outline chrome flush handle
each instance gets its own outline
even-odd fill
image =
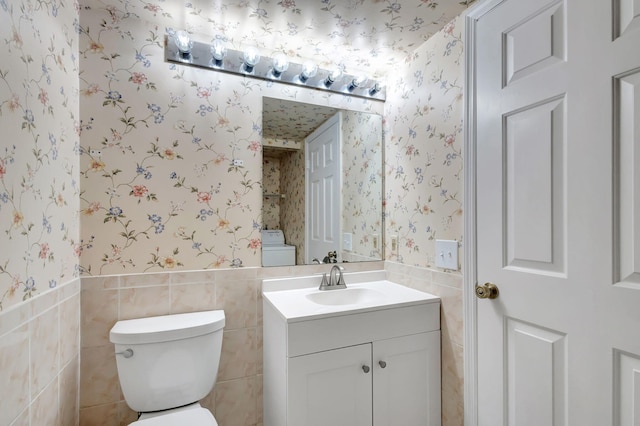
[[[116,352],[116,355],[120,355],[124,357],[125,358],[130,358],[134,355],[134,351],[132,349],[128,348],[123,351],[119,352]]]

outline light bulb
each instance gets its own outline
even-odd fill
[[[305,61],[302,66],[302,70],[299,77],[300,79],[303,83],[307,81],[310,78],[316,75],[318,68],[317,64],[312,61]]]
[[[187,56],[190,54],[193,44],[192,40],[187,32],[183,30],[175,32],[175,43],[179,51],[183,56]]]
[[[373,96],[382,90],[382,85],[378,82],[374,82],[374,83],[370,89],[369,91],[369,95],[372,96]]]
[[[260,61],[261,58],[258,49],[255,47],[251,46],[244,51],[243,55],[243,59],[246,72],[251,73],[256,64]]]
[[[360,87],[367,81],[367,77],[365,75],[361,74],[356,76],[355,76],[349,85],[348,88],[349,91],[353,91],[355,88]]]
[[[337,66],[329,73],[325,79],[324,83],[326,87],[330,86],[338,80],[342,75],[342,68],[338,66]]]
[[[220,65],[224,58],[226,54],[227,49],[222,40],[216,39],[211,47],[211,53],[216,65]]]
[[[287,56],[283,53],[279,53],[274,56],[273,61],[273,74],[275,78],[280,77],[282,73],[288,69],[289,65],[289,61]]]

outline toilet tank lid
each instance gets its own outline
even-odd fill
[[[167,315],[119,321],[113,326],[110,332],[110,342],[120,344],[137,344],[154,343],[170,341],[194,337],[214,332],[223,328],[225,324],[225,315],[223,310],[209,311]]]

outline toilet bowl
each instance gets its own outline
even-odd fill
[[[118,374],[125,400],[131,409],[140,413],[139,419],[130,425],[141,426],[176,426],[180,425],[201,426],[217,426],[217,422],[210,411],[200,406],[199,401],[209,394],[216,381],[220,359],[225,316],[223,310],[216,310],[118,321],[110,331],[110,340],[114,343]]]

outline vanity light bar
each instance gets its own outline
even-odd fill
[[[211,49],[213,44],[191,41],[190,52],[180,51],[176,44],[176,36],[168,35],[165,41],[165,61],[217,71],[299,86],[303,86],[329,92],[369,99],[384,101],[386,97],[386,89],[374,80],[360,86],[354,85],[354,81],[358,81],[360,76],[345,74],[340,74],[336,81],[332,81],[332,76],[336,76],[336,71],[317,68],[313,72],[309,72],[310,63],[301,64],[289,61],[288,67],[282,71],[274,71],[274,58],[258,56],[258,62],[251,66],[246,63],[246,52],[228,49],[222,53],[222,59],[214,58]],[[221,51],[218,45],[214,51]],[[331,83],[327,84],[328,78]]]

